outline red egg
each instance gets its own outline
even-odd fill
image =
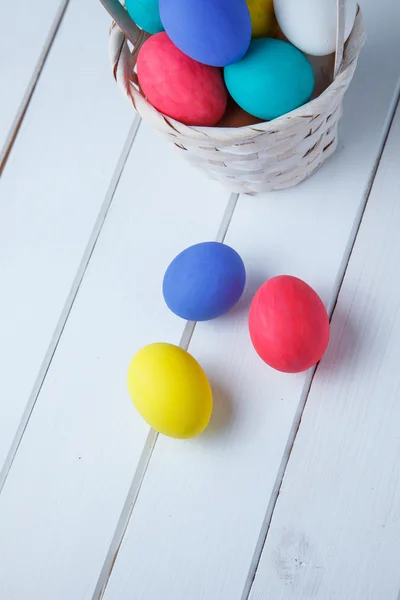
[[[276,370],[288,373],[295,373],[305,371],[314,365],[320,360],[326,349],[329,341],[330,328],[328,315],[321,299],[313,289],[303,281],[295,277],[283,275],[271,279],[262,285],[255,295],[250,308],[249,319],[249,329],[252,342],[256,351],[265,362]]]
[[[150,103],[162,113],[187,125],[212,126],[218,122],[225,112],[227,101],[227,91],[224,83],[221,69],[202,64],[187,56],[174,45],[165,32],[161,32],[149,38],[143,45],[139,52],[137,62],[137,74],[141,88]]]

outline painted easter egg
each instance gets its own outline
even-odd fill
[[[185,54],[198,61],[208,65],[222,67],[237,61],[247,52],[251,37],[251,24],[249,12],[245,0],[160,0],[160,12],[161,20],[166,31],[172,40]]]
[[[267,37],[274,37],[274,33],[276,29],[276,21],[274,11],[273,0],[246,0],[250,15],[252,27],[252,38]]]
[[[174,345],[163,343],[157,343],[143,347],[133,358],[128,369],[128,388],[133,404],[147,423],[157,431],[165,435],[176,438],[189,438],[197,436],[207,427],[212,411],[212,394],[210,385],[204,371],[196,360],[186,351]]]
[[[225,111],[227,102],[227,93],[220,69],[202,64],[188,57],[175,46],[164,31],[149,38],[143,45],[139,52],[137,62],[137,73],[141,89],[148,100],[156,109],[168,116],[187,125],[212,126],[221,118]]]
[[[128,12],[131,17],[140,28],[149,33],[154,34],[163,31],[164,28],[161,22],[159,11],[159,0],[125,0],[125,4]]]
[[[314,88],[314,77],[313,70],[307,58],[299,50],[289,43],[280,40],[269,38],[253,39],[245,57],[236,63],[225,67],[224,72],[225,82],[229,92],[233,98],[245,111],[266,121],[274,119],[299,107],[310,99]]]
[[[224,244],[216,242],[203,242],[190,247],[181,252],[171,263],[166,271],[163,282],[163,293],[165,301],[170,310],[182,318],[192,321],[204,321],[219,317],[233,307],[239,300],[245,287],[246,275],[244,264],[238,253],[230,247]]]
[[[262,123],[262,120],[258,118],[251,115],[245,111],[238,105],[234,101],[230,96],[228,100],[227,108],[222,118],[216,125],[216,127],[237,128]]]
[[[307,54],[316,55],[326,55],[335,51],[336,45],[337,21],[337,0],[301,0],[274,0],[274,7],[277,20],[282,31],[290,42]],[[345,40],[349,37],[353,26],[357,10],[357,0],[346,0]]]
[[[262,285],[255,295],[250,308],[249,319],[249,328],[251,340],[256,351],[265,362],[276,370],[288,373],[295,373],[305,371],[314,365],[320,360],[328,345],[330,331],[329,318],[321,299],[313,289],[303,281],[295,277],[283,275],[273,278]]]

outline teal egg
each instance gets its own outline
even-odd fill
[[[125,3],[128,13],[138,26],[145,31],[151,34],[155,34],[164,31],[164,28],[161,22],[159,11],[159,0],[126,0]]]
[[[292,45],[284,41],[268,38],[252,39],[248,53],[239,61],[224,68],[225,82],[229,92],[238,105],[250,114],[267,121],[276,118],[297,108],[310,100],[314,87],[314,76],[312,66],[304,54]]]

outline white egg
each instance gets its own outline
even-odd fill
[[[336,45],[337,13],[337,0],[274,0],[275,14],[281,30],[291,43],[307,54],[319,56],[327,55],[335,51]],[[357,0],[346,0],[345,40],[350,35],[355,19],[357,8]]]

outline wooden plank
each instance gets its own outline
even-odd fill
[[[386,0],[378,8],[375,2],[364,0],[363,7],[369,32],[369,41],[361,58],[358,72],[346,101],[341,149],[320,173],[303,185],[287,192],[254,198],[240,198],[226,240],[242,254],[250,277],[246,297],[236,310],[222,319],[197,326],[190,348],[208,372],[215,389],[215,416],[208,433],[196,440],[183,443],[161,438],[157,442],[105,594],[105,600],[119,600],[130,597],[158,600],[166,595],[174,600],[199,599],[239,600],[246,598],[261,548],[263,531],[276,497],[285,463],[311,380],[311,373],[293,376],[278,374],[262,364],[251,347],[247,327],[247,311],[252,294],[266,278],[281,273],[296,274],[312,284],[332,310],[365,201],[366,194],[398,89],[400,49],[394,23],[400,16],[400,7]]]
[[[64,14],[68,1],[41,0],[39,4],[29,0],[22,0],[18,2],[2,2],[0,6],[0,22],[2,26],[2,32],[0,38],[0,96],[1,100],[0,123],[0,173],[19,126],[30,100],[50,48]]]
[[[278,501],[251,596],[252,600],[264,600],[266,588],[270,597],[277,600],[330,598],[360,600],[371,598],[398,599],[400,578],[397,559],[400,551],[400,476],[399,467],[400,445],[400,407],[399,400],[400,378],[398,359],[400,352],[400,299],[398,278],[400,210],[399,200],[400,184],[399,146],[400,142],[400,108],[392,129],[349,264],[332,321],[332,337],[329,350],[318,370],[312,386]]]
[[[185,323],[170,312],[164,304],[161,291],[162,275],[169,262],[183,247],[216,236],[228,200],[229,194],[184,162],[173,146],[142,124],[133,146],[109,212],[15,460],[0,498],[0,588],[5,598],[55,600],[87,599],[91,598],[123,505],[147,439],[148,428],[131,406],[126,387],[126,373],[131,356],[144,344],[156,341],[180,342]],[[22,564],[25,577],[20,576]]]
[[[133,117],[130,104],[122,102],[110,72],[107,56],[107,33],[109,19],[102,7],[87,0],[72,3],[50,54],[37,89],[0,182],[0,278],[2,291],[0,295],[0,355],[2,390],[0,397],[0,469],[4,467],[0,477],[0,489],[25,426],[69,310],[70,305],[113,190],[108,188],[114,172],[118,173],[120,157]],[[88,39],[88,23],[92,34]]]

